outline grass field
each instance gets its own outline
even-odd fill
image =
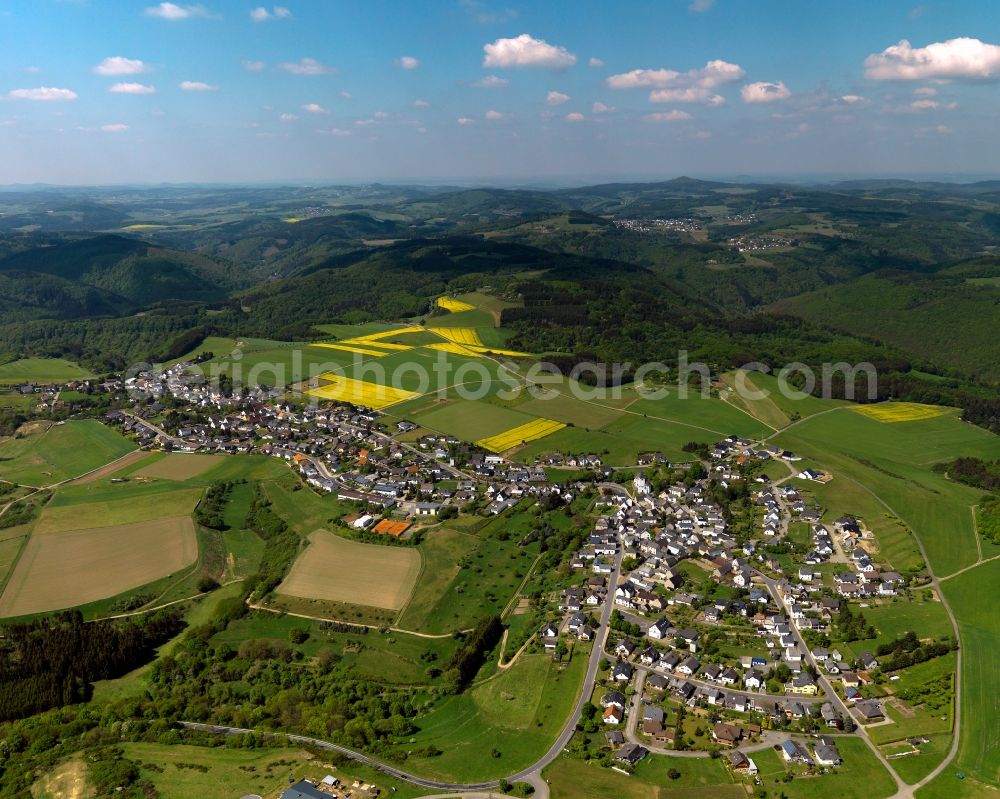
[[[413,737],[416,742],[405,747],[432,745],[443,751],[441,755],[431,758],[409,757],[406,763],[417,773],[457,780],[481,779],[509,774],[531,763],[545,752],[564,723],[578,695],[586,667],[587,651],[582,649],[575,652],[568,665],[557,664],[547,655],[523,655],[508,671],[500,672],[465,693],[445,699],[428,714],[416,721],[419,730]]]
[[[75,502],[76,497],[59,495],[43,511],[33,531],[35,537],[82,529],[151,522],[161,519],[190,515],[202,495],[202,490],[197,488],[182,488],[175,490],[160,492],[141,492],[136,495],[122,494],[114,498],[111,490],[101,496],[92,494],[79,497],[85,501]],[[108,497],[102,501],[96,497]]]
[[[553,391],[520,403],[515,406],[519,412],[552,419],[586,429],[599,429],[619,418],[622,414],[618,409],[602,405],[595,402],[588,402],[566,394]]]
[[[936,573],[942,577],[976,561],[978,550],[971,509],[980,499],[980,492],[949,480],[933,471],[933,465],[961,454],[991,459],[1000,457],[1000,438],[980,428],[961,422],[956,411],[950,409],[941,415],[924,420],[884,424],[851,411],[837,411],[808,419],[778,437],[778,443],[820,463],[834,472],[835,482],[852,481],[882,502],[883,513],[891,508],[920,538]]]
[[[0,442],[0,479],[35,486],[49,485],[82,475],[98,468],[134,450],[134,445],[115,431],[96,421],[86,420],[66,422],[49,426],[38,425],[27,435]]]
[[[895,784],[890,775],[861,739],[847,736],[838,738],[837,747],[844,763],[830,773],[810,777],[793,770],[796,775],[791,782],[780,782],[780,777],[786,773],[786,767],[780,755],[771,749],[756,752],[752,756],[759,769],[759,775],[766,790],[783,793],[790,799],[882,799],[895,793]]]
[[[450,400],[412,417],[413,421],[425,427],[469,441],[473,441],[500,433],[513,427],[532,422],[532,417],[511,409],[485,401],[463,400]]]
[[[224,461],[226,456],[195,454],[172,453],[134,472],[134,477],[157,478],[178,481],[184,481],[198,476]]]
[[[0,599],[0,616],[10,617],[77,606],[121,593],[178,571],[195,561],[198,551],[193,522],[188,516],[146,522],[68,531],[51,535],[35,535],[30,538]]]
[[[499,433],[476,441],[477,445],[485,449],[498,453],[506,451],[520,445],[543,438],[565,427],[564,423],[548,419],[539,418]]]
[[[483,535],[477,536],[454,531],[433,531],[419,547],[423,560],[423,568],[412,597],[398,623],[401,628],[436,634],[472,628],[483,616],[499,612],[510,599],[530,567],[534,557],[531,552],[516,546],[516,533],[512,533],[510,541],[503,541]]]
[[[904,781],[911,785],[917,782],[931,772],[941,761],[947,752],[951,742],[951,735],[929,736],[929,743],[922,743],[918,748],[918,753],[889,759],[893,768]],[[882,751],[888,755],[892,752],[894,746],[897,751],[901,750],[910,751],[911,747],[905,743],[901,747],[897,744],[884,747]]]
[[[420,556],[415,549],[403,547],[387,547],[355,542],[320,529],[310,536],[310,544],[295,562],[277,591],[282,594],[326,601],[352,603],[393,610],[402,610],[410,596],[420,570]]]
[[[970,776],[984,783],[995,785],[1000,781],[1000,726],[996,722],[1000,712],[1000,694],[995,690],[1000,681],[1000,659],[996,655],[997,643],[1000,639],[1000,615],[996,611],[994,599],[1000,580],[1000,560],[981,565],[953,579],[942,582],[942,589],[959,621],[962,650],[962,695],[961,741],[956,764]]]
[[[24,358],[0,365],[0,384],[17,384],[27,382],[32,382],[41,384],[62,383],[71,381],[93,379],[95,375],[82,367],[67,360],[52,358]]]
[[[420,789],[390,778],[367,767],[351,763],[335,769],[323,759],[302,751],[290,748],[262,749],[245,749],[140,743],[126,743],[124,747],[125,755],[141,764],[141,776],[150,780],[162,796],[171,799],[202,799],[209,795],[222,799],[236,799],[249,795],[257,795],[269,799],[276,799],[288,786],[290,778],[299,779],[307,777],[317,781],[330,772],[349,786],[357,779],[377,785],[388,796],[412,799],[421,793]]]
[[[588,763],[563,755],[544,770],[543,776],[549,782],[552,799],[592,799],[596,797],[614,797],[618,799],[733,799],[745,799],[746,793],[742,785],[736,784],[720,760],[679,758],[648,758],[639,765],[631,776],[594,764]],[[668,779],[666,772],[670,769],[676,769],[681,775],[675,780]]]

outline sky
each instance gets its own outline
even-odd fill
[[[121,0],[0,0],[0,184],[69,184],[426,181],[537,184],[622,178],[650,180],[676,176],[963,176],[969,179],[1000,175],[1000,4],[989,0],[803,2],[799,0],[394,0],[283,0],[281,5],[225,0],[185,3]]]

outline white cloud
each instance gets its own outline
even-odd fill
[[[251,72],[260,72],[266,68],[266,62],[254,60],[245,60],[241,63],[244,69]]]
[[[518,13],[516,9],[506,8],[501,11],[497,12],[490,10],[482,0],[459,0],[459,5],[466,9],[481,24],[493,24],[518,17]]]
[[[936,88],[926,86],[924,87],[920,87],[914,90],[914,95],[919,96],[932,97],[937,95],[938,91]]]
[[[333,68],[324,65],[315,58],[301,58],[298,62],[288,62],[280,64],[279,68],[291,74],[300,75],[322,75],[334,72]]]
[[[207,9],[201,5],[191,5],[181,6],[171,2],[162,2],[158,5],[145,8],[145,15],[172,21],[187,19],[193,17],[201,17],[209,15]]]
[[[484,54],[483,67],[509,68],[538,67],[553,69],[565,69],[574,65],[578,58],[563,47],[550,44],[540,39],[536,39],[526,33],[513,38],[499,38],[494,43],[484,45]]]
[[[693,0],[688,7],[690,12],[699,13],[703,13],[711,9],[715,5],[715,0]]]
[[[136,82],[121,82],[113,84],[108,90],[112,93],[142,95],[143,94],[152,94],[156,92],[155,87]]]
[[[571,100],[569,95],[556,91],[549,91],[545,100],[547,105],[552,106],[563,104]]]
[[[351,131],[336,127],[331,128],[318,131],[323,134],[328,135],[339,137],[348,137],[352,135]]]
[[[373,118],[379,120],[383,119],[387,119],[390,115],[388,112],[382,111],[377,111],[373,113]]]
[[[8,97],[12,99],[23,99],[35,101],[70,101],[75,100],[79,97],[74,91],[64,88],[44,87],[25,89],[15,89],[9,92]]]
[[[460,117],[456,120],[458,125],[463,126],[474,124],[475,120],[471,118],[467,117]]]
[[[417,108],[426,108],[430,107],[430,103],[423,99],[418,99],[414,100],[413,106]]]
[[[746,73],[741,66],[719,59],[707,61],[703,67],[682,72],[669,69],[638,69],[610,76],[604,83],[610,88],[618,90],[638,88],[651,88],[650,102],[671,102],[696,103],[714,106],[725,105],[725,99],[713,91],[718,87],[743,79]]]
[[[184,91],[195,92],[217,91],[218,86],[198,81],[185,80],[179,84],[179,88]]]
[[[983,80],[1000,79],[1000,46],[985,43],[975,38],[961,37],[931,44],[922,48],[915,48],[905,39],[877,54],[870,54],[864,61],[866,77],[879,80]]]
[[[127,131],[129,126],[126,124],[120,123],[104,124],[100,128],[101,131],[107,133],[121,133]]]
[[[338,92],[338,96],[342,98],[342,99],[351,100],[353,99],[353,95],[348,91],[342,90]]]
[[[588,61],[588,66],[595,68],[604,67],[604,61],[599,58],[595,57],[590,57]]]
[[[687,88],[665,89],[656,89],[650,92],[649,100],[654,103],[694,103],[712,106],[721,106],[726,104],[725,98],[704,88],[698,87],[689,87]]]
[[[489,120],[498,120],[503,119],[505,115],[498,111],[491,109],[484,114],[485,118]]]
[[[592,106],[591,110],[593,114],[604,114],[613,112],[615,108],[598,101],[595,101]]]
[[[148,71],[148,67],[143,61],[136,59],[131,59],[119,56],[115,56],[106,58],[92,69],[97,75],[109,76],[132,75],[142,73]]]
[[[917,111],[930,110],[934,110],[939,108],[940,104],[936,101],[929,99],[922,99],[914,101],[910,104],[910,108]]]
[[[309,113],[316,114],[323,114],[327,113],[327,110],[319,104],[315,103],[307,103],[302,106],[303,110]]]
[[[33,65],[29,65],[24,68],[25,73],[35,74],[41,72],[41,68]]]
[[[274,19],[286,19],[293,16],[288,8],[281,6],[275,6],[269,11],[266,7],[260,6],[250,10],[249,15],[253,22],[262,22]]]
[[[280,120],[285,122],[294,121],[299,118],[297,115],[289,113],[282,113],[279,117]]]
[[[565,119],[570,122],[581,122],[585,120],[584,114],[577,112],[571,112],[566,115]]]
[[[791,92],[784,83],[780,82],[755,82],[741,87],[741,97],[744,103],[767,103],[784,100],[791,96]]]
[[[416,70],[420,65],[420,61],[416,57],[405,55],[407,56],[401,56],[396,62],[399,67],[405,70]]]
[[[862,96],[858,95],[848,94],[850,95],[844,95],[839,98],[840,101],[849,105],[854,105],[861,104],[866,102],[866,98]]]
[[[365,127],[370,126],[375,124],[375,120],[371,118],[366,119],[359,119],[354,122],[355,126],[360,127]]]
[[[472,87],[487,89],[495,89],[504,88],[510,85],[510,80],[494,75],[489,75],[471,83]]]
[[[684,111],[675,109],[668,112],[659,112],[646,115],[644,118],[649,121],[664,122],[681,121],[691,119],[693,115]]]

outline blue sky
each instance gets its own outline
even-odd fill
[[[708,0],[525,2],[498,0],[284,0],[281,4],[212,0],[201,3],[114,0],[0,0],[0,183],[88,183],[420,180],[567,181],[621,177],[943,174],[977,176],[1000,174],[1000,4],[987,2]]]

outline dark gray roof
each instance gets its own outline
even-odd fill
[[[281,795],[281,799],[329,799],[329,795],[322,792],[312,784],[302,779],[284,791]]]

